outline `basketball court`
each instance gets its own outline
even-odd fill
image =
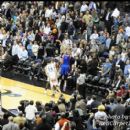
[[[43,104],[53,100],[54,101],[56,102],[58,99],[60,95],[58,92],[53,99],[51,96],[52,93],[51,90],[47,90],[47,92],[45,95],[45,89],[37,86],[35,86],[28,84],[13,80],[1,77],[0,80],[0,89],[2,93],[1,95],[2,107],[8,110],[9,109],[17,109],[18,105],[19,107],[19,102],[22,100],[28,100],[41,101]],[[66,94],[63,94],[66,100],[69,100],[70,98],[70,96]]]

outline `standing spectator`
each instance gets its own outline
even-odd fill
[[[86,76],[84,72],[80,72],[80,74],[78,78],[77,79],[77,86],[78,84],[77,88],[79,91],[79,93],[81,96],[82,94],[85,99],[85,92],[86,94],[85,89],[85,82]]]
[[[8,113],[4,113],[3,118],[4,119],[0,119],[0,124],[2,127],[7,124],[8,124],[9,120],[8,121],[9,114]]]
[[[105,14],[105,24],[107,29],[110,35],[111,33],[111,26],[114,24],[112,23],[113,21],[111,16],[112,12],[111,14],[111,9],[109,7],[107,11]]]
[[[114,127],[114,130],[120,130],[122,126],[122,124],[120,125],[119,126],[120,122],[121,122],[125,119],[122,118],[125,112],[125,107],[121,102],[121,98],[117,98],[117,103],[113,110],[113,115],[115,115],[114,122],[118,122],[119,124]],[[115,118],[118,117],[120,118]]]
[[[60,130],[60,128],[64,127],[64,126],[67,121],[67,123],[71,122],[67,119],[66,118],[65,113],[63,113],[62,112],[61,117],[56,123],[55,126],[55,130]],[[67,125],[65,130],[70,130],[70,126],[68,125]]]
[[[35,130],[52,130],[52,128],[48,122],[47,123],[46,116],[43,116],[42,119],[42,123],[41,123],[38,125],[37,125]]]
[[[100,124],[98,125],[103,129],[101,130],[106,130],[106,129],[107,115],[105,111],[105,107],[103,105],[99,105],[101,106],[98,106],[98,112],[95,113],[94,118],[95,123],[93,125],[97,126],[96,125],[96,124]]]
[[[35,119],[35,114],[37,113],[37,109],[34,105],[34,102],[32,101],[31,100],[28,106],[26,106],[25,110],[26,116],[25,116],[27,120],[27,122],[29,126],[29,128],[33,127],[30,125],[33,124]]]
[[[8,124],[4,125],[2,130],[19,130],[19,127],[17,123],[16,125],[13,121],[13,117],[11,116],[8,118],[9,122]]]

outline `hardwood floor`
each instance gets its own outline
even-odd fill
[[[45,92],[45,89],[40,87],[28,84],[13,80],[2,77],[0,79],[0,87],[2,94],[1,94],[2,107],[6,109],[17,109],[18,105],[19,107],[19,102],[22,100],[27,100],[42,101],[40,102],[44,103],[48,102],[52,100],[56,102],[57,102],[58,99],[60,95],[58,92],[55,97],[56,98],[52,98],[51,96],[52,92],[51,90],[47,90],[47,94],[43,93]],[[66,100],[69,100],[70,98],[70,96],[66,94],[63,94]]]

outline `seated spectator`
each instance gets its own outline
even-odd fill
[[[130,67],[130,61],[128,60],[127,60],[124,70],[124,74],[126,78],[129,77],[130,73],[129,71]]]
[[[28,106],[26,106],[25,110],[26,116],[25,116],[28,122],[30,122],[30,123],[35,120],[35,115],[37,112],[37,110],[35,106],[34,107],[34,102],[32,101],[31,100]]]
[[[33,54],[36,58],[37,60],[39,46],[35,40],[34,43],[32,46],[32,52]]]
[[[22,51],[18,53],[19,60],[20,60],[24,61],[28,59],[28,53],[24,46],[23,46],[21,50]]]
[[[88,10],[88,6],[87,6],[86,2],[83,2],[82,6],[81,4],[80,12],[84,13]]]
[[[93,34],[90,36],[90,40],[96,40],[100,37],[99,36],[96,30],[95,30]]]
[[[101,73],[102,76],[107,76],[109,73],[111,69],[112,64],[110,63],[109,58],[108,60],[107,58],[105,63],[103,63]]]

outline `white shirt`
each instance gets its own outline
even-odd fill
[[[86,75],[84,74],[80,74],[80,75],[77,79],[77,84],[81,85],[85,83]]]
[[[56,68],[55,63],[49,63],[51,64],[47,64],[45,68],[46,74],[47,75],[49,79],[55,79],[56,77]]]
[[[91,99],[87,101],[87,105],[91,105],[91,103],[95,100]]]
[[[48,26],[44,27],[44,33],[48,35],[51,31],[50,27],[46,27]]]
[[[125,62],[127,58],[127,53],[123,52],[121,54],[121,60]]]
[[[120,17],[120,11],[116,8],[115,7],[114,11],[113,11],[111,16],[115,17],[116,19],[119,15]]]
[[[80,116],[81,116],[85,115],[83,114],[83,110],[79,108],[74,109],[78,111]]]
[[[84,5],[82,5],[80,9],[80,12],[84,12],[87,11],[88,7],[86,4]]]
[[[108,20],[110,12],[108,12],[106,17],[106,21],[110,20],[109,19]]]
[[[58,122],[55,124],[55,129],[53,130],[60,130],[60,126]]]
[[[123,37],[123,34],[122,33],[118,33],[116,39],[116,44],[119,44]]]
[[[18,55],[18,48],[19,48],[18,44],[14,45],[12,47],[12,56],[17,55]]]
[[[0,33],[0,40],[3,40],[3,35],[4,34]]]
[[[109,53],[110,57],[111,56],[115,55],[115,51],[110,50]]]
[[[61,23],[63,21],[59,20],[58,21],[57,23],[56,21],[56,26],[59,30],[60,29]]]
[[[29,35],[28,38],[30,41],[34,41],[35,39],[35,35],[33,33]]]
[[[81,56],[82,52],[81,48],[77,48],[76,52],[76,56],[79,56],[77,55]]]
[[[71,52],[72,57],[75,57],[76,55],[77,47],[73,47],[72,50],[72,54]]]
[[[107,114],[103,111],[99,111],[95,113],[95,117],[96,121],[98,121],[100,125],[100,122],[102,126],[104,122],[105,123],[107,120]]]
[[[35,118],[35,113],[37,112],[37,108],[36,107],[32,105],[28,105],[25,109],[26,117],[28,120],[34,120]]]
[[[98,39],[99,35],[95,33],[94,33],[90,36],[90,40],[94,40]]]
[[[27,38],[25,37],[24,39],[23,37],[21,41],[23,46],[27,45],[26,44]]]
[[[33,52],[35,56],[37,56],[39,47],[37,44],[33,44],[32,47],[32,52]]]
[[[52,15],[53,11],[52,9],[46,9],[45,14],[45,18],[48,18]]]
[[[130,27],[128,25],[125,29],[125,34],[128,36],[130,36]]]
[[[28,58],[28,54],[27,50],[21,50],[18,57],[19,57],[19,59],[23,60],[23,61],[27,59]]]
[[[90,2],[89,7],[89,11],[91,9],[95,9],[96,11],[96,6],[95,2]]]
[[[119,80],[116,85],[116,87],[117,89],[119,85],[121,81],[121,80]]]
[[[130,69],[128,69],[129,74],[128,78],[130,78]]]
[[[6,47],[7,35],[3,35],[3,39],[2,46],[5,47]]]
[[[19,59],[21,59],[22,47],[18,46],[17,55]]]
[[[63,44],[68,45],[71,47],[72,47],[72,41],[69,39],[64,39],[63,42]]]

